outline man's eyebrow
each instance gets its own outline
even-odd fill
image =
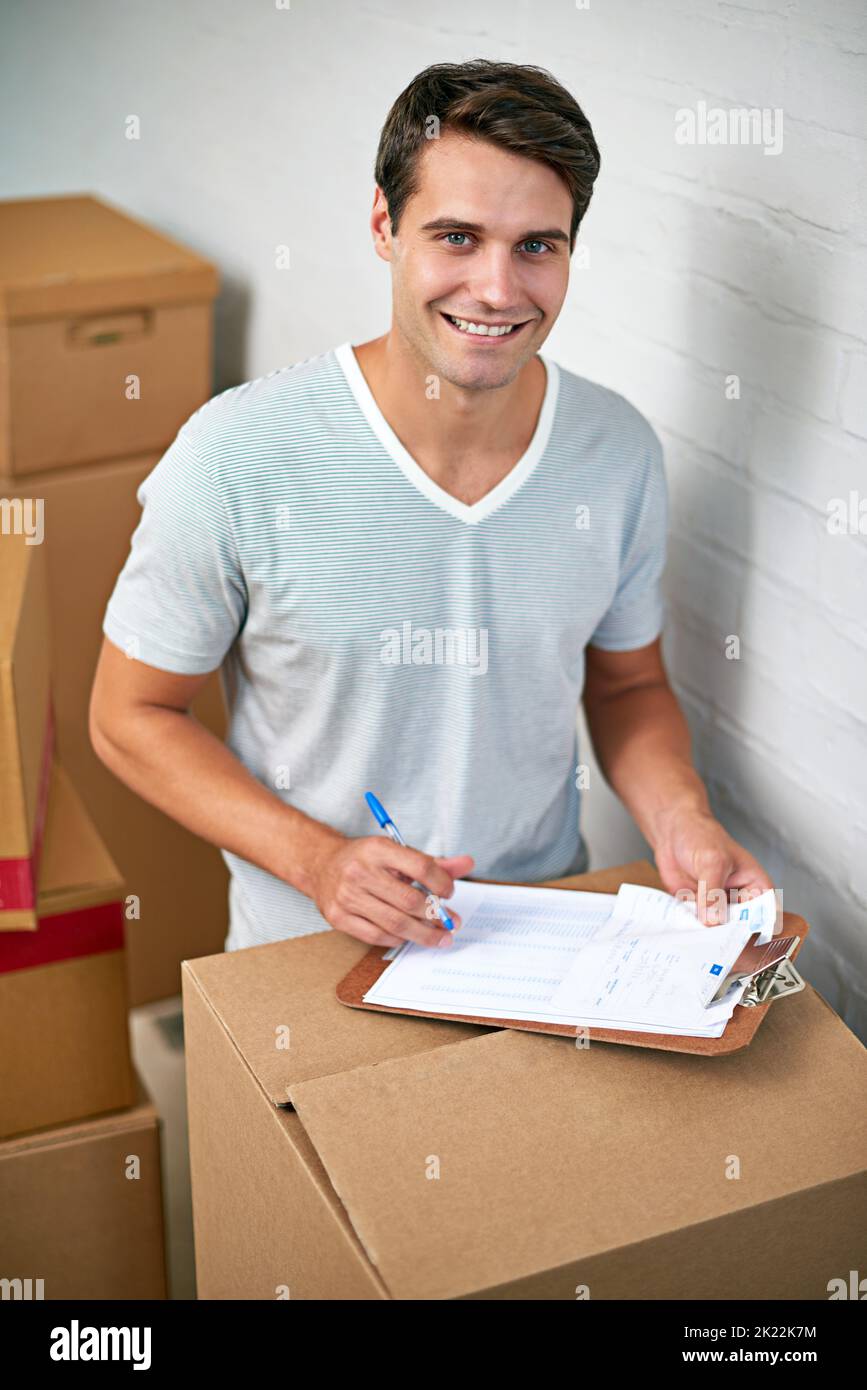
[[[485,233],[484,225],[462,220],[457,217],[450,217],[446,216],[435,219],[422,225],[420,230],[445,230],[468,231],[476,233]],[[517,239],[521,241],[545,239],[561,241],[568,244],[570,238],[560,227],[542,230],[529,230]]]

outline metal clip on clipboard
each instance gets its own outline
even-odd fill
[[[755,1007],[803,990],[806,984],[789,958],[799,944],[800,936],[792,936],[776,943],[785,949],[785,954],[755,969],[756,961],[748,958],[760,949],[754,945],[755,938],[748,946],[740,959],[740,971],[737,962],[728,975],[721,983],[711,1002],[716,1002],[735,987],[748,981],[748,986],[739,1002],[743,1007]],[[774,943],[770,941],[763,949],[766,953],[773,953]],[[748,967],[748,963],[754,965],[752,972]]]
[[[803,990],[806,984],[790,960],[786,958],[775,965],[757,973],[753,978],[751,984],[739,1002],[744,1007],[754,1007]]]

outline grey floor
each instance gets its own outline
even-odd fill
[[[182,1014],[181,1000],[178,996],[132,1010],[130,1016],[131,1041],[135,1064],[161,1118],[162,1170],[169,1294],[171,1299],[195,1299],[196,1293],[187,1129]]]

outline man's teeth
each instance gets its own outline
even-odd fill
[[[450,321],[462,330],[482,336],[503,336],[511,332],[516,325],[497,326],[479,325],[469,321],[461,320],[449,315]]]

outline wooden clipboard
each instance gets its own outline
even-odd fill
[[[705,1038],[598,1028],[578,1029],[574,1026],[533,1021],[435,1013],[364,1002],[364,997],[391,962],[384,959],[387,947],[372,947],[336,987],[336,998],[348,1007],[477,1025],[495,1029],[509,1028],[567,1037],[574,1040],[579,1032],[589,1040],[713,1057],[731,1055],[750,1045],[772,1003],[804,988],[795,970],[780,973],[780,977],[761,981],[743,996],[746,1001],[752,996],[755,1003],[739,1003],[720,1038]],[[646,861],[636,861],[614,868],[543,883],[518,885],[616,893],[622,882],[634,882],[660,888],[662,884],[655,869]],[[810,929],[799,915],[784,912],[775,929],[775,935],[797,936],[799,940],[790,957],[794,962]],[[473,879],[468,881],[494,884],[495,880]]]

